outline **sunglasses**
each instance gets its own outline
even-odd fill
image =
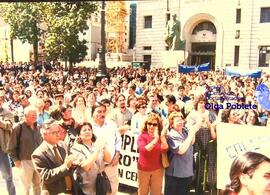
[[[155,126],[153,127],[159,126],[157,125],[159,124],[155,123],[148,122],[147,125],[150,126]]]

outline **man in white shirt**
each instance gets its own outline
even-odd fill
[[[113,121],[107,119],[106,116],[106,106],[100,103],[99,103],[93,107],[92,112],[93,116],[93,120],[91,123],[93,127],[93,132],[97,137],[98,138],[102,138],[106,143],[107,141],[107,146],[112,157],[111,161],[109,164],[105,165],[105,171],[110,181],[112,189],[112,195],[116,195],[118,191],[118,183],[119,185],[118,176],[118,164],[119,160],[122,141],[121,140],[120,134],[116,125]]]

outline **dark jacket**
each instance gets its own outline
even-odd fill
[[[41,178],[42,186],[42,194],[56,195],[62,193],[66,193],[66,189],[65,176],[69,175],[72,179],[72,183],[73,189],[72,194],[74,195],[78,194],[78,187],[74,181],[71,173],[68,169],[65,164],[59,164],[55,161],[55,157],[53,153],[49,147],[47,142],[43,141],[41,145],[33,152],[32,157],[32,161],[36,170],[39,172]],[[58,150],[62,159],[66,159],[67,152],[66,147],[65,147],[62,142],[62,145],[58,144]]]
[[[36,148],[41,144],[42,140],[42,138],[38,127],[36,125],[34,129],[33,129],[24,122],[23,123],[19,123],[13,130],[8,144],[8,151],[13,161],[22,160],[31,160],[31,155]]]

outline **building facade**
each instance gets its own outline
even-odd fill
[[[164,41],[166,28],[167,23],[171,15],[176,14],[181,23],[181,40],[185,40],[186,64],[200,64],[208,62],[212,65],[212,69],[223,68],[226,66],[233,66],[252,69],[258,68],[269,68],[270,54],[270,24],[270,0],[154,0],[152,1],[137,1],[137,8],[136,50],[136,59],[142,61],[149,61],[153,67],[162,67],[162,53],[168,49]]]

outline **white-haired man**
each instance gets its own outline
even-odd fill
[[[31,186],[33,189],[33,195],[40,195],[41,189],[40,178],[38,172],[34,168],[31,158],[33,152],[40,144],[42,142],[42,138],[38,127],[36,122],[37,120],[37,112],[36,108],[32,106],[28,106],[25,110],[25,121],[19,124],[13,129],[8,145],[8,151],[16,166],[20,171],[20,178],[22,182],[25,193],[23,194],[29,195]]]
[[[32,156],[32,160],[35,168],[39,173],[41,177],[42,185],[42,195],[48,194],[52,195],[56,195],[61,193],[68,194],[78,194],[77,190],[78,190],[77,186],[72,177],[71,171],[71,167],[75,161],[71,155],[68,155],[67,149],[67,145],[63,142],[60,141],[60,127],[57,121],[53,119],[49,119],[44,122],[41,129],[41,133],[44,140],[40,146],[33,152]]]

